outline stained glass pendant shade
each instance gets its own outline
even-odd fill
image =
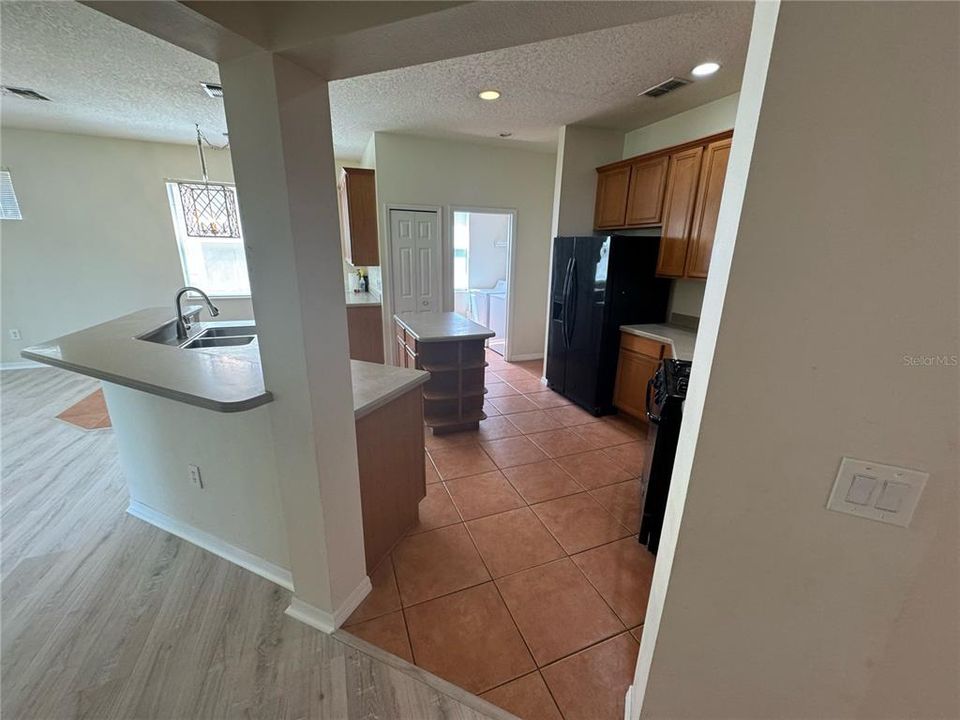
[[[221,237],[240,238],[240,231],[235,196],[231,188],[220,184],[210,183],[180,183],[179,188],[187,234],[192,237]]]
[[[235,196],[233,189],[221,184],[209,183],[203,147],[204,137],[200,129],[199,124],[195,124],[199,157],[203,183],[179,183],[179,189],[187,235],[193,237],[218,237],[241,238]]]

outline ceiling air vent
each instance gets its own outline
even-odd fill
[[[690,83],[690,81],[682,78],[672,77],[640,93],[639,95],[651,97],[659,97],[675,90]]]
[[[201,86],[208,96],[212,98],[223,98],[223,90],[221,85],[216,83],[200,82]]]
[[[3,95],[20,97],[24,99],[44,101],[50,101],[50,98],[43,95],[32,89],[28,88],[15,87],[3,85],[1,86]]]

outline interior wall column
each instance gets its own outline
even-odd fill
[[[263,51],[220,64],[235,177],[240,205],[265,384],[275,397],[270,410],[295,592],[289,613],[326,630],[337,626],[371,588],[365,572],[352,389],[349,360],[328,88],[327,81],[274,54]]]

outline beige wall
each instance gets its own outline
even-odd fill
[[[197,150],[189,146],[4,128],[0,132],[0,163],[11,172],[24,220],[0,222],[2,238],[2,362],[18,362],[20,349],[145,307],[171,305],[175,292],[184,282],[164,180],[199,178]],[[233,181],[229,152],[206,152],[211,179]],[[225,319],[253,317],[249,299],[217,300]],[[22,341],[10,341],[8,331],[13,328],[21,330]]]
[[[560,128],[555,179],[552,237],[587,235],[594,234],[594,216],[597,178],[596,167],[620,160],[625,134],[620,131],[577,125],[568,125]]]
[[[734,125],[740,93],[736,93],[646,126],[630,131],[624,136],[623,153],[624,158],[647,153],[731,129]]]
[[[643,638],[638,681],[645,718],[960,718],[960,564],[958,454],[960,381],[956,364],[912,365],[911,357],[957,356],[960,326],[958,279],[960,223],[960,4],[892,3],[782,3],[759,3],[756,16],[777,22],[767,75],[751,56],[774,32],[754,33],[693,370],[666,521]],[[825,507],[842,455],[924,470],[931,474],[909,529],[827,511]]]
[[[440,230],[446,237],[448,217],[452,205],[517,210],[516,260],[511,336],[511,356],[541,356],[544,345],[544,322],[550,257],[552,200],[555,166],[555,155],[504,147],[377,132],[375,149],[378,199],[381,209],[381,226],[386,205],[406,203],[444,207]],[[381,246],[386,239],[381,227]]]

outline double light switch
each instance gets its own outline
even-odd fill
[[[909,523],[929,474],[914,470],[847,458],[843,458],[827,507],[832,510],[906,527]]]

